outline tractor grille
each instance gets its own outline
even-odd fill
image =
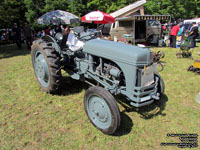
[[[158,85],[158,79],[159,81],[158,77],[155,77],[154,83],[151,84],[151,85],[144,87],[136,86],[133,93],[133,98],[134,96],[139,103],[140,101],[140,99],[147,96],[154,94],[156,94]]]

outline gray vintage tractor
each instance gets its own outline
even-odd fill
[[[61,69],[65,70],[72,79],[83,81],[92,86],[86,91],[84,98],[84,106],[86,114],[93,125],[105,134],[113,134],[120,127],[120,111],[116,101],[113,95],[118,95],[120,94],[125,96],[132,106],[139,107],[150,104],[156,100],[160,100],[160,95],[164,93],[164,82],[160,75],[155,71],[153,62],[152,53],[148,48],[143,48],[118,42],[115,42],[98,38],[98,32],[95,31],[91,32],[82,32],[82,27],[76,27],[69,33],[67,44],[64,46],[61,45],[63,38],[62,34],[58,33],[54,37],[48,36],[44,36],[40,39],[33,42],[31,53],[33,66],[36,77],[41,87],[45,92],[52,93],[58,92],[61,80]]]

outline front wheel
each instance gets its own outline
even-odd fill
[[[84,97],[84,103],[85,111],[91,123],[101,131],[105,134],[110,134],[108,135],[115,133],[115,131],[119,128],[120,124],[120,113],[119,108],[114,98],[108,91],[101,87],[95,86],[96,87],[92,87],[87,90]]]

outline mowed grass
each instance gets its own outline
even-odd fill
[[[186,58],[181,58],[177,59],[175,54],[178,49],[168,48],[155,48],[154,50],[161,50],[165,51],[165,58],[161,60],[165,63],[165,67],[164,71],[160,73],[164,80],[166,88],[165,94],[159,102],[138,109],[129,107],[125,107],[119,104],[121,112],[121,127],[114,136],[105,135],[95,128],[90,122],[85,114],[83,102],[84,94],[88,87],[85,83],[73,80],[66,76],[63,78],[62,85],[63,88],[60,95],[53,95],[43,92],[40,88],[33,71],[31,60],[30,51],[25,48],[18,50],[14,45],[9,46],[0,46],[0,150],[7,150],[15,149],[22,150],[55,150],[84,149],[93,150],[118,150],[122,149],[126,150],[144,150],[179,149],[175,146],[160,146],[160,142],[180,142],[178,138],[172,137],[167,137],[167,133],[191,133],[200,134],[200,105],[194,99],[200,91],[200,76],[192,72],[187,72],[187,68],[192,64],[193,60]],[[200,58],[197,53],[200,48],[196,47],[193,53],[195,59]]]

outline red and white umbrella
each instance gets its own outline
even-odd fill
[[[99,11],[93,11],[83,16],[81,19],[82,22],[91,23],[93,22],[97,24],[109,24],[114,23],[115,19],[110,15],[106,13],[102,12],[98,10]]]

